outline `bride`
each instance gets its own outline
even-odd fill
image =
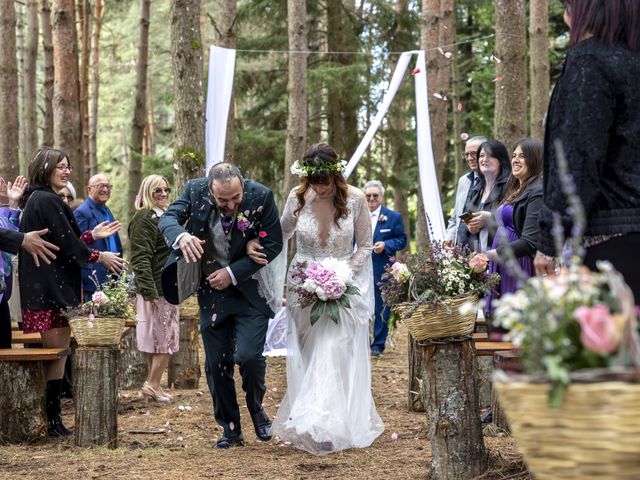
[[[318,261],[330,257],[348,261],[354,274],[354,283],[360,293],[349,296],[350,308],[340,307],[338,324],[323,314],[313,326],[310,322],[311,307],[302,308],[291,286],[290,271],[287,278],[287,348],[287,391],[272,426],[272,433],[284,441],[313,454],[322,455],[354,447],[368,447],[385,429],[375,407],[371,391],[371,373],[369,353],[369,323],[374,307],[373,278],[371,257],[372,241],[370,216],[364,194],[358,189],[347,184],[341,173],[345,166],[331,146],[322,143],[311,146],[301,162],[296,162],[291,172],[300,175],[300,185],[292,190],[287,200],[281,219],[284,240],[296,234],[296,254],[291,265],[299,261]],[[250,254],[254,260],[260,262],[259,246],[255,245]]]

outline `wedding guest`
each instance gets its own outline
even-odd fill
[[[465,144],[464,159],[466,161],[470,171],[459,178],[456,191],[454,211],[448,222],[445,234],[445,242],[451,245],[458,244],[466,229],[466,225],[461,219],[461,214],[466,213],[464,209],[466,204],[471,200],[472,187],[478,183],[481,177],[477,174],[478,168],[478,161],[477,156],[480,145],[488,140],[482,136],[475,136],[468,139]]]
[[[508,178],[506,196],[496,212],[498,229],[492,243],[492,248],[483,254],[475,255],[489,261],[488,267],[490,273],[499,273],[501,282],[497,285],[495,295],[487,295],[484,315],[492,313],[492,300],[506,293],[515,292],[519,287],[517,274],[510,271],[505,250],[509,249],[517,261],[520,270],[527,278],[534,274],[533,258],[536,252],[536,245],[539,232],[538,222],[542,199],[542,158],[543,146],[542,141],[528,138],[518,142],[511,158],[512,175]]]
[[[471,190],[470,199],[465,206],[465,212],[471,212],[472,216],[460,230],[460,245],[469,247],[472,251],[485,252],[492,243],[496,229],[495,222],[495,214],[506,193],[507,181],[511,172],[511,167],[508,153],[506,147],[500,142],[496,140],[490,140],[481,144],[478,150],[478,162],[479,166],[478,173],[480,180]]]
[[[107,176],[103,174],[96,174],[89,179],[87,188],[88,196],[82,204],[74,212],[77,223],[81,231],[91,230],[97,225],[106,221],[114,222],[115,218],[107,205],[111,195],[112,187]],[[88,301],[99,286],[108,279],[107,269],[100,265],[95,266],[85,265],[82,270],[82,284],[84,301]],[[116,253],[122,256],[123,250],[119,235],[116,233],[106,238],[96,240],[93,247],[100,251]]]
[[[366,183],[364,189],[367,204],[370,212],[373,237],[373,248],[372,255],[375,302],[373,338],[371,345],[371,355],[378,358],[385,349],[385,345],[388,334],[388,323],[390,316],[390,309],[384,306],[380,291],[379,283],[385,271],[385,266],[396,253],[406,247],[407,239],[400,213],[387,208],[383,205],[385,189],[380,181],[374,180]]]
[[[148,367],[146,380],[140,392],[148,400],[166,403],[171,400],[171,395],[162,389],[160,384],[162,376],[168,365],[171,355],[179,350],[179,306],[168,303],[164,298],[161,281],[162,268],[170,253],[170,249],[158,229],[159,219],[167,208],[170,191],[167,179],[159,175],[151,175],[143,178],[135,203],[136,213],[130,222],[128,232],[131,245],[131,266],[133,271],[137,293],[137,321],[136,332],[138,349],[146,354]]]
[[[8,302],[12,292],[13,282],[13,277],[11,257],[9,252],[1,251],[0,254],[0,348],[11,348],[12,335],[11,316]],[[19,227],[20,210],[18,204],[23,194],[27,187],[26,179],[22,176],[18,176],[13,183],[7,182],[0,176],[0,228],[13,230],[17,232]]]
[[[575,193],[583,206],[586,217],[584,244],[586,251],[584,262],[590,268],[595,269],[597,260],[606,260],[612,263],[622,274],[634,293],[636,303],[640,302],[640,262],[635,261],[640,240],[640,163],[637,156],[640,151],[640,90],[637,85],[640,74],[640,3],[636,0],[566,0],[564,18],[570,30],[569,49],[561,76],[557,82],[548,109],[544,146],[544,193],[540,219],[540,232],[535,262],[537,272],[542,275],[554,272],[553,214],[560,215],[565,236],[569,236],[575,228],[567,199],[562,189],[557,144],[561,145],[566,159],[566,166],[575,186]]]
[[[40,332],[44,348],[69,348],[70,331],[65,313],[66,308],[77,306],[80,302],[80,268],[86,263],[100,263],[112,271],[120,272],[123,260],[116,254],[89,249],[86,244],[79,239],[80,231],[68,206],[64,204],[56,192],[65,186],[72,170],[67,155],[61,150],[45,147],[37,151],[28,168],[29,186],[22,199],[23,213],[20,227],[21,231],[48,230],[44,238],[59,247],[58,255],[41,265],[36,257],[19,252],[19,274],[21,279],[20,286],[23,327],[25,333]],[[46,409],[48,421],[48,432],[50,436],[68,436],[72,433],[63,425],[60,415],[60,396],[65,357],[47,363]]]

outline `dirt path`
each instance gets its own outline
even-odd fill
[[[222,451],[212,450],[211,446],[220,434],[212,415],[211,400],[203,377],[198,391],[178,390],[174,392],[174,402],[170,405],[145,404],[135,391],[122,391],[120,395],[119,422],[119,448],[115,450],[99,449],[87,450],[74,447],[72,440],[50,440],[44,445],[0,447],[0,479],[154,479],[158,478],[182,480],[206,478],[227,479],[372,479],[427,479],[430,461],[430,447],[427,439],[424,414],[406,412],[407,369],[405,332],[401,327],[398,333],[399,344],[395,351],[389,351],[372,363],[373,389],[377,408],[385,424],[385,432],[367,449],[351,450],[324,457],[316,457],[273,441],[265,444],[257,441],[245,407],[241,401],[243,431],[247,442],[245,447]],[[490,453],[491,470],[481,479],[529,479],[512,439],[507,438],[486,438],[485,442]],[[270,416],[274,415],[285,390],[285,362],[283,358],[268,358],[265,408]],[[65,424],[73,424],[73,405],[68,399],[63,405]],[[397,440],[392,439],[393,432],[397,434]],[[182,410],[180,406],[192,408]]]

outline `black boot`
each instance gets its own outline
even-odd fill
[[[62,422],[60,415],[61,409],[60,400],[60,396],[62,384],[62,379],[48,381],[46,388],[46,410],[48,422],[48,435],[51,437],[69,437],[73,432],[65,427]]]

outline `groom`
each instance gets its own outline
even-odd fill
[[[246,401],[258,439],[268,442],[271,423],[261,406],[265,390],[265,360],[262,354],[269,320],[274,314],[264,298],[260,295],[257,281],[251,277],[262,267],[246,256],[246,243],[253,238],[259,238],[269,261],[273,260],[282,249],[282,235],[277,208],[271,190],[256,182],[243,179],[238,167],[230,163],[218,163],[211,168],[208,177],[188,181],[182,194],[160,218],[159,228],[167,243],[174,249],[163,270],[162,282],[166,299],[172,303],[179,303],[178,288],[179,263],[200,267],[197,295],[200,308],[201,331],[206,355],[205,366],[208,386],[214,399],[216,420],[225,432],[213,448],[225,448],[244,445],[234,381],[234,363],[239,365]]]

